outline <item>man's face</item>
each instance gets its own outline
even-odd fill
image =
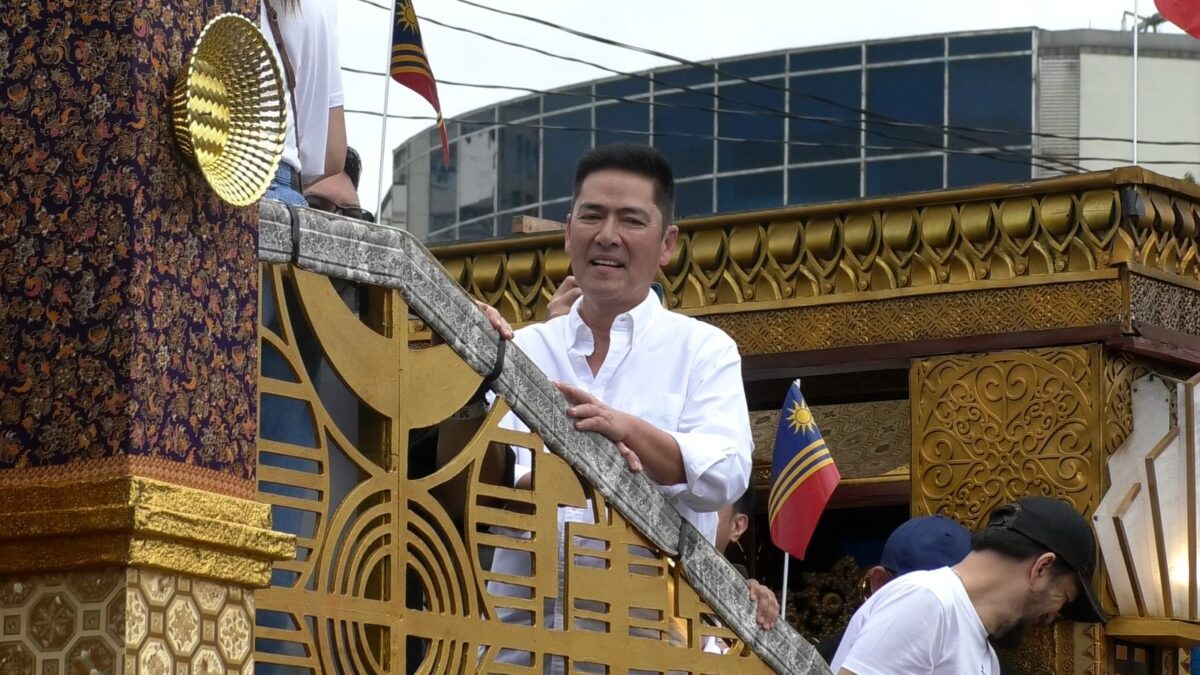
[[[570,258],[572,270],[583,293],[584,300],[598,310],[615,313],[627,311],[644,300],[659,268],[670,260],[678,231],[674,225],[667,226],[664,237],[663,215],[654,200],[654,185],[651,179],[621,170],[602,170],[589,175],[581,185],[566,226],[565,249]]]
[[[1042,576],[1037,575],[1037,564],[1035,563],[1027,594],[1018,614],[1007,624],[990,637],[991,642],[998,647],[1011,648],[1018,645],[1029,628],[1035,626],[1049,625],[1059,618],[1059,614],[1064,606],[1074,601],[1081,591],[1075,575],[1068,573],[1058,573],[1047,567]]]

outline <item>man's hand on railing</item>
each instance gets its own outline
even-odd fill
[[[770,589],[753,579],[747,579],[750,600],[756,603],[756,617],[758,625],[765,630],[771,630],[780,616],[780,605],[776,596]]]
[[[487,318],[492,327],[497,331],[503,340],[512,340],[514,333],[512,327],[501,315],[498,309],[479,300],[475,300],[476,305]]]

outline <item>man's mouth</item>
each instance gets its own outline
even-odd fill
[[[624,267],[624,265],[616,260],[597,258],[590,261],[590,265],[618,269]]]

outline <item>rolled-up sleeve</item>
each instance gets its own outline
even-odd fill
[[[677,430],[668,432],[677,442],[681,452],[686,483],[663,487],[664,494],[700,512],[719,510],[737,499],[748,488],[751,468],[752,438],[741,370],[741,359],[735,343],[724,334],[710,340],[715,344],[700,354],[692,366],[684,407],[681,413]]]

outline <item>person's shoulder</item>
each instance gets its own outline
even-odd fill
[[[656,316],[656,322],[662,322],[661,326],[655,325],[656,330],[670,331],[674,337],[685,335],[694,339],[709,343],[732,346],[736,347],[735,341],[722,329],[708,322],[677,312],[664,309]]]
[[[564,315],[542,322],[528,324],[519,328],[514,331],[513,342],[524,350],[530,345],[549,342],[557,336],[562,335],[565,329],[568,316]]]
[[[911,572],[901,576],[886,584],[880,592],[890,589],[897,594],[904,592],[917,595],[936,600],[939,604],[946,605],[953,601],[955,590],[954,586],[959,583],[952,570],[947,567],[932,570]]]

